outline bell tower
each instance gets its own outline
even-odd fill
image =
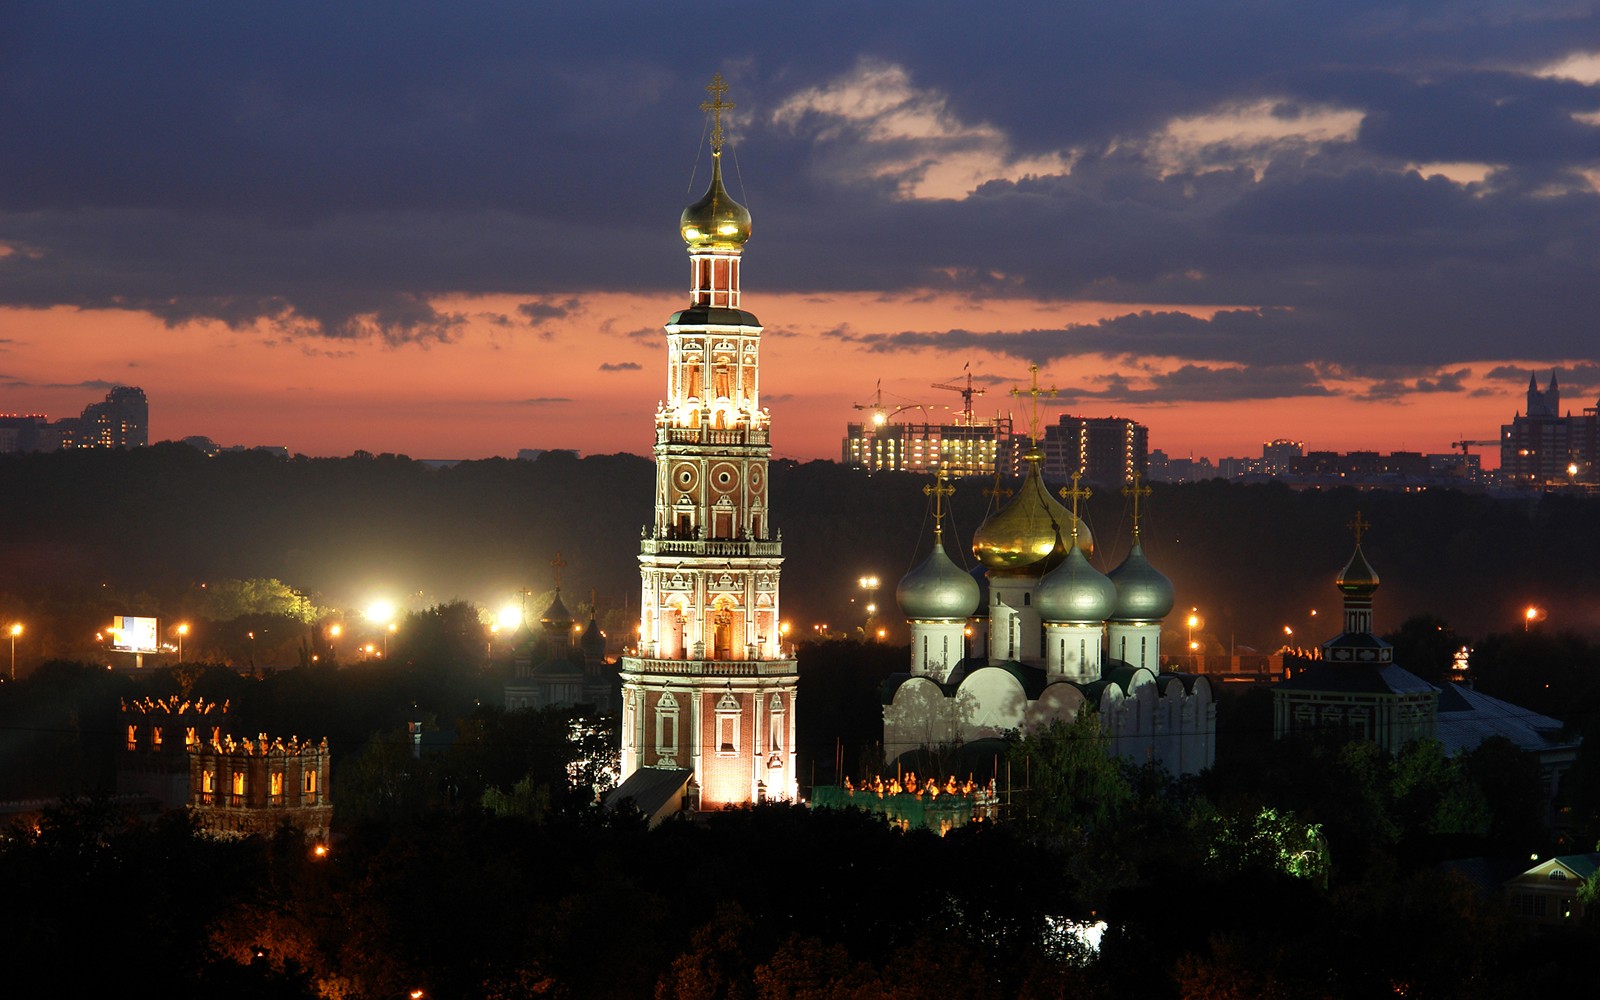
[[[622,659],[623,702],[622,779],[643,768],[690,770],[690,799],[706,810],[798,795],[793,752],[797,672],[795,660],[785,653],[779,615],[780,537],[771,530],[768,500],[769,412],[760,405],[760,322],[741,307],[740,270],[743,248],[751,233],[750,212],[727,193],[722,174],[726,84],[718,73],[706,89],[712,98],[699,106],[711,116],[711,181],[703,197],[683,211],[679,224],[690,262],[690,304],[667,320],[667,392],[655,415],[655,513],[641,540],[642,614],[635,653]]]

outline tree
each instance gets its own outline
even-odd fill
[[[1022,821],[1043,834],[1054,836],[1093,828],[1114,818],[1121,807],[1133,797],[1133,791],[1120,762],[1111,756],[1098,714],[1085,704],[1072,722],[1056,719],[1043,729],[1009,736],[1008,758],[1015,778],[1026,774],[1027,788],[1024,793]]]

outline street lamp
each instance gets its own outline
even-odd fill
[[[14,682],[16,678],[16,639],[23,631],[23,626],[19,623],[13,623],[8,630],[11,642],[11,655],[10,678]]]
[[[1530,631],[1532,624],[1544,620],[1546,616],[1544,609],[1531,605],[1526,608],[1524,615],[1524,629],[1525,633]]]
[[[868,601],[866,605],[866,616],[863,631],[870,631],[876,611],[876,591],[880,583],[879,577],[869,574],[859,578],[859,586],[868,593]]]
[[[181,665],[183,661],[183,641],[191,629],[187,623],[182,623],[176,626],[174,630],[178,640],[178,661]]]

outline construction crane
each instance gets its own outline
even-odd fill
[[[1451,443],[1451,447],[1460,449],[1464,457],[1470,456],[1470,447],[1498,447],[1501,443],[1498,439],[1492,440],[1469,440],[1463,439]]]
[[[876,389],[871,404],[853,404],[854,410],[872,410],[872,424],[876,427],[882,427],[892,418],[905,410],[922,408],[923,404],[913,403],[907,403],[899,406],[891,411],[885,405],[883,401],[883,394],[880,378],[876,384]]]
[[[969,427],[974,426],[974,420],[972,400],[975,395],[981,396],[987,392],[985,388],[974,388],[972,384],[972,376],[969,369],[965,373],[966,385],[939,383],[931,384],[933,388],[954,391],[960,393],[963,399],[963,406],[961,426]]]

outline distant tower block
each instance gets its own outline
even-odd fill
[[[701,109],[712,115],[710,184],[703,198],[683,211],[679,227],[690,257],[690,304],[667,320],[667,393],[655,416],[655,515],[641,542],[642,611],[636,655],[623,658],[622,797],[643,784],[675,783],[668,771],[683,777],[679,801],[708,810],[798,795],[794,756],[796,664],[781,648],[779,605],[780,540],[771,529],[767,489],[769,414],[759,401],[761,324],[741,306],[740,271],[742,250],[751,233],[751,215],[724,188],[721,163],[726,86],[718,74]]]

